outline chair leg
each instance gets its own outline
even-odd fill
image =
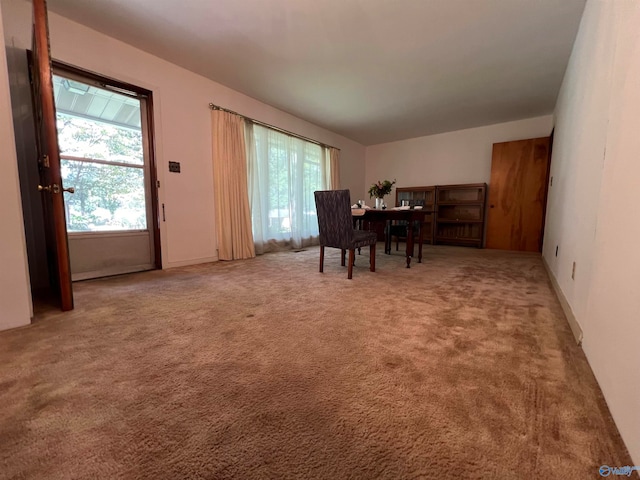
[[[345,266],[345,257],[346,251],[345,249],[341,249],[341,266]]]
[[[375,272],[375,243],[370,245],[370,270],[371,272]]]
[[[320,255],[319,268],[319,272],[321,273],[323,272],[324,256],[324,251],[325,247],[324,246],[320,246]]]
[[[352,279],[353,267],[353,266],[355,259],[355,249],[350,249],[349,252],[348,274],[348,279]]]

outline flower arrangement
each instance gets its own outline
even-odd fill
[[[383,197],[391,192],[392,187],[396,182],[395,178],[392,183],[389,180],[379,181],[371,186],[368,191],[370,198],[374,198],[373,197],[382,199]]]

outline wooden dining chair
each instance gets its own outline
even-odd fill
[[[355,261],[355,249],[369,245],[370,249],[370,271],[375,272],[375,248],[377,237],[375,232],[359,230],[354,229],[353,221],[350,204],[350,190],[331,190],[327,191],[314,191],[319,230],[320,254],[319,272],[323,272],[325,247],[337,248],[341,250],[341,265],[345,267],[345,253],[349,250],[348,279],[352,279],[353,266]]]

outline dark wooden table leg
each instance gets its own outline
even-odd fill
[[[424,227],[423,221],[419,221],[418,224],[419,234],[418,236],[419,240],[419,244],[418,248],[419,252],[418,259],[418,263],[421,263],[422,257],[422,253],[424,237],[424,232],[423,225]]]
[[[413,255],[414,247],[414,243],[413,226],[411,220],[408,223],[407,229],[406,252],[406,259],[407,267],[405,268],[410,268],[411,258]]]
[[[391,253],[391,227],[392,223],[391,221],[387,221],[385,225],[385,249],[384,253],[390,255]]]

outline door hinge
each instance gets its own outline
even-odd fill
[[[44,167],[49,168],[50,166],[50,162],[49,157],[46,153],[43,157],[43,161],[42,163]]]
[[[157,180],[157,188],[160,188],[160,182],[161,181]]]

